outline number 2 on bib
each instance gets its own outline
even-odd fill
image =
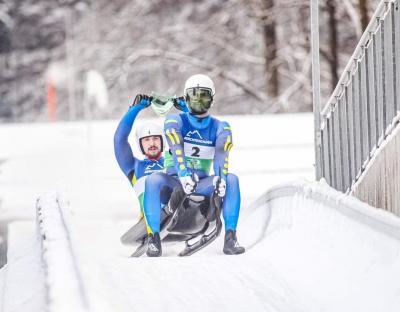
[[[200,157],[200,148],[196,146],[194,146],[192,147],[192,151],[193,153],[189,156],[194,157]]]

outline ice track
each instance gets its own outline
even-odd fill
[[[88,128],[82,123],[3,126],[0,130],[2,165],[0,179],[3,218],[26,220],[10,223],[8,234],[8,264],[0,270],[0,294],[2,311],[58,311],[246,311],[397,311],[400,304],[400,260],[399,219],[391,214],[375,209],[337,192],[322,184],[303,182],[277,184],[302,176],[312,178],[312,115],[229,117],[234,130],[237,144],[232,155],[232,170],[240,176],[244,198],[238,230],[239,241],[248,249],[242,256],[223,256],[221,238],[197,254],[187,258],[175,257],[183,246],[164,244],[162,259],[128,258],[133,250],[119,244],[119,236],[135,222],[137,208],[130,188],[119,172],[112,154],[112,134],[117,122],[96,122]],[[38,230],[33,209],[37,196],[52,188],[60,189],[67,218],[64,234],[53,222],[60,224],[56,213],[45,219],[51,223],[46,229],[58,229],[46,236],[46,242],[41,241],[44,232]],[[261,146],[251,132],[254,126],[269,135]],[[256,153],[263,162],[249,162]],[[294,127],[300,130],[295,133],[284,130]]]
[[[274,187],[244,210],[240,227],[240,240],[247,248],[247,253],[241,256],[224,256],[221,251],[222,241],[217,241],[208,248],[188,258],[179,258],[174,256],[181,247],[169,244],[164,244],[164,258],[128,258],[131,250],[118,244],[118,238],[124,225],[109,221],[87,223],[74,221],[74,226],[68,226],[67,236],[86,238],[82,240],[74,240],[72,248],[68,247],[77,267],[77,280],[84,279],[75,301],[67,294],[75,284],[68,282],[74,272],[63,253],[65,244],[60,237],[51,248],[47,241],[47,253],[53,254],[47,261],[47,267],[58,267],[47,280],[47,306],[52,307],[51,311],[68,311],[71,306],[77,311],[76,305],[81,304],[82,311],[144,311],[149,309],[168,311],[242,311],[248,309],[255,311],[398,311],[400,288],[397,279],[400,273],[400,223],[397,217],[370,207],[354,199],[334,191],[322,183],[295,182]],[[55,217],[52,213],[52,221],[43,226],[51,227]],[[55,256],[54,251],[63,254],[63,258]],[[14,263],[9,263],[7,268],[12,268]],[[61,282],[65,287],[57,286]]]

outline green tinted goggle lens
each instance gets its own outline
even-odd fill
[[[208,100],[212,100],[212,90],[207,88],[191,88],[186,90],[186,93],[189,98]]]
[[[193,113],[201,114],[207,112],[211,105],[213,99],[211,91],[211,89],[201,88],[192,88],[186,90],[186,98],[190,111]]]

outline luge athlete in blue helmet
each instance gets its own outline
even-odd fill
[[[215,91],[214,83],[207,75],[194,75],[185,82],[185,97],[189,112],[185,113],[168,115],[164,124],[164,130],[169,149],[164,162],[166,173],[156,173],[147,178],[145,185],[146,191],[144,198],[144,211],[149,233],[147,256],[161,256],[162,252],[160,237],[160,213],[162,205],[168,203],[169,197],[165,194],[171,194],[174,188],[181,187],[187,195],[193,193],[209,196],[215,191],[223,201],[222,211],[225,224],[225,238],[223,252],[230,255],[242,253],[246,250],[237,243],[236,230],[240,207],[240,190],[237,176],[228,172],[229,153],[233,145],[231,129],[229,124],[210,116],[208,112],[212,104]],[[169,189],[168,193],[164,191],[164,196],[159,195],[161,190]],[[210,168],[213,167],[214,175],[210,175]],[[222,170],[222,178],[218,177]]]

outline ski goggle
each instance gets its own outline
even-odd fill
[[[151,105],[156,114],[160,115],[161,116],[165,116],[170,110],[174,104],[173,99],[173,97],[163,96],[157,94],[152,92],[152,95],[151,93],[152,98]]]
[[[186,100],[191,113],[196,114],[201,114],[205,113],[210,109],[213,99],[212,90],[208,88],[197,87],[195,88],[190,88],[186,90]]]

